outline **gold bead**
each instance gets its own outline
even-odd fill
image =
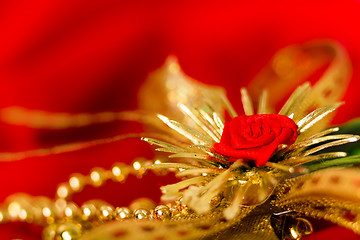
[[[101,168],[96,168],[92,170],[90,174],[91,184],[95,187],[100,187],[107,179],[107,171]]]
[[[19,220],[20,221],[28,222],[32,222],[34,218],[34,212],[35,208],[34,208],[29,195],[25,194],[18,194],[10,196],[7,200],[6,198],[8,214],[9,218],[13,221]]]
[[[22,221],[31,221],[31,217],[30,212],[29,212],[25,209],[21,209],[19,213],[18,218]]]
[[[131,218],[133,216],[132,212],[129,208],[123,207],[119,207],[121,208],[116,208],[115,211],[115,216],[116,220],[122,220]]]
[[[89,202],[85,203],[84,203],[81,208],[82,215],[82,219],[86,221],[88,221],[97,220],[100,213],[99,211],[93,203]]]
[[[14,194],[16,195],[12,195],[6,199],[5,204],[6,206],[7,204],[7,210],[10,220],[17,220],[20,212],[22,208],[22,204],[21,203],[26,199],[25,194],[23,198],[23,194]]]
[[[69,203],[68,203],[64,209],[64,214],[66,219],[76,219],[80,218],[81,214],[81,212],[79,208],[75,203],[71,202]]]
[[[107,203],[101,200],[90,200],[83,204],[81,208],[82,212],[82,216],[83,220],[95,221],[98,220],[104,220],[104,221],[112,219],[113,215],[112,216],[114,207]]]
[[[66,199],[70,198],[70,197],[72,193],[71,189],[69,185],[70,184],[64,183],[63,183],[58,186],[57,191],[56,193],[58,198],[62,199]]]
[[[171,219],[171,211],[169,207],[164,205],[161,205],[157,206],[154,210],[154,218],[160,220],[167,220]]]
[[[37,198],[33,198],[34,214],[35,216],[34,220],[36,224],[40,224],[41,225],[45,223],[50,224],[54,222],[57,215],[56,214],[56,208],[54,202],[49,199],[50,198],[44,197],[35,197]]]
[[[150,211],[149,211],[145,209],[138,209],[134,211],[134,217],[137,219],[141,220],[145,219],[149,219],[151,214]]]
[[[8,203],[8,211],[9,215],[12,220],[16,220],[18,217],[22,208],[19,202],[15,201]]]
[[[86,180],[84,175],[80,174],[73,174],[69,179],[69,184],[70,188],[74,191],[81,191],[85,185]]]
[[[123,182],[127,177],[130,171],[129,166],[126,165],[122,163],[116,163],[112,168],[111,173],[112,171],[112,176],[113,180],[119,182]]]
[[[55,220],[55,215],[53,209],[49,207],[44,207],[43,209],[42,207],[41,213],[42,211],[42,215],[48,224],[50,224],[54,222]]]
[[[147,210],[154,209],[156,205],[155,202],[148,198],[140,198],[136,199],[130,203],[129,208],[134,211],[136,209],[145,209]]]
[[[100,215],[99,219],[102,221],[109,221],[113,219],[114,217],[114,207],[113,207],[110,205],[104,205],[102,206],[101,206],[99,210],[100,210]]]
[[[4,223],[8,221],[9,215],[8,217],[8,212],[4,209],[0,209],[0,223]]]
[[[56,233],[57,237],[56,239],[67,240],[73,240],[78,239],[81,235],[81,225],[73,223],[66,223],[58,226]]]
[[[135,161],[134,161],[132,165],[136,176],[139,178],[141,178],[145,172],[146,172],[148,167],[152,164],[151,162],[143,158],[140,158]]]

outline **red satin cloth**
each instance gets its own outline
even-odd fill
[[[169,54],[176,54],[185,73],[204,83],[225,86],[233,103],[239,102],[239,88],[246,85],[267,62],[276,51],[288,45],[320,38],[329,38],[341,42],[349,52],[354,68],[354,76],[344,100],[348,103],[339,110],[335,123],[341,123],[360,115],[357,104],[360,99],[358,92],[360,85],[360,35],[359,28],[360,1],[281,2],[277,1],[222,1],[217,3],[209,1],[184,1],[180,4],[169,1],[15,1],[0,2],[0,108],[16,105],[31,109],[76,113],[81,112],[116,111],[135,109],[137,90],[149,72],[160,66]],[[88,173],[95,166],[108,168],[116,161],[131,162],[135,156],[152,157],[151,148],[137,140],[128,140],[75,152],[45,157],[35,157],[16,162],[0,163],[0,202],[11,194],[22,191],[34,195],[54,196],[56,187],[59,182],[65,181],[72,172]],[[0,151],[21,151],[75,141],[93,139],[142,130],[138,124],[117,122],[76,129],[60,130],[39,130],[0,123]],[[99,190],[88,188],[74,198],[80,203],[88,199],[101,197],[118,206],[128,204],[133,197],[148,196],[158,200],[160,194],[158,187],[166,181],[149,175],[145,181],[130,179],[127,185],[108,184]],[[25,224],[7,224],[0,227],[1,239],[15,238],[38,239],[40,230]],[[337,227],[315,233],[310,239],[359,239],[350,231]]]

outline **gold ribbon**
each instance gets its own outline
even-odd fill
[[[293,90],[317,71],[326,66],[326,68],[319,80],[317,80],[310,95],[307,97],[307,101],[302,110],[307,111],[327,105],[333,104],[341,100],[345,93],[352,75],[352,66],[348,55],[344,48],[339,43],[329,40],[317,40],[302,44],[289,46],[278,51],[270,61],[257,76],[253,79],[248,88],[254,99],[259,99],[262,89],[267,89],[270,97],[269,102],[269,106],[276,106],[282,99],[290,94]]]

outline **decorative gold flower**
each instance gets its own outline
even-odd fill
[[[249,206],[256,206],[265,202],[272,194],[278,183],[285,179],[292,178],[294,173],[301,174],[308,174],[310,169],[303,164],[327,159],[330,166],[333,159],[343,158],[341,163],[347,163],[360,157],[346,157],[346,152],[321,152],[321,150],[359,140],[360,136],[349,134],[328,135],[339,130],[338,128],[332,128],[321,131],[304,138],[300,138],[312,129],[328,115],[339,107],[342,103],[321,107],[304,116],[299,115],[299,109],[302,105],[301,103],[311,91],[310,83],[305,83],[298,88],[285,104],[278,114],[272,114],[244,115],[238,116],[226,98],[223,102],[225,107],[233,118],[228,122],[224,122],[221,113],[213,111],[211,106],[186,106],[180,103],[179,107],[186,117],[193,121],[195,127],[190,127],[161,115],[157,115],[165,124],[187,139],[187,145],[183,143],[177,145],[149,138],[142,138],[149,143],[160,146],[155,150],[171,153],[170,158],[181,158],[180,162],[154,164],[153,168],[178,168],[177,176],[185,179],[175,184],[162,187],[163,194],[162,200],[166,201],[180,199],[199,214],[203,214],[211,211],[211,200],[221,196],[227,204],[224,210],[225,219],[232,219],[240,213],[242,208]],[[253,112],[251,101],[246,89],[242,89],[244,109]],[[265,98],[259,103],[263,106],[268,105]],[[224,100],[224,95],[218,97]],[[295,143],[297,135],[300,136]]]

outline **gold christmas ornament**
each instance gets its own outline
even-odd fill
[[[9,197],[0,209],[0,222],[6,224],[13,221],[23,221],[44,226],[43,239],[151,239],[155,240],[178,239],[300,239],[314,231],[311,218],[325,219],[350,229],[360,235],[360,184],[359,155],[349,155],[344,151],[331,148],[358,141],[360,135],[339,133],[339,127],[327,127],[332,115],[343,103],[339,102],[350,78],[351,68],[346,52],[338,44],[328,41],[317,41],[298,46],[291,46],[280,51],[249,86],[240,90],[244,114],[238,114],[222,88],[203,85],[184,75],[176,61],[170,58],[161,69],[152,74],[139,93],[141,111],[127,112],[71,115],[61,114],[61,122],[52,121],[52,125],[47,123],[49,118],[57,119],[59,114],[41,113],[36,122],[21,122],[17,116],[32,115],[31,111],[18,108],[8,108],[1,113],[2,119],[10,123],[42,128],[56,129],[117,120],[133,120],[145,123],[149,126],[149,133],[141,134],[142,140],[154,146],[159,154],[154,160],[135,159],[132,165],[117,163],[110,170],[95,168],[88,175],[72,174],[67,182],[59,184],[55,199],[17,194]],[[128,206],[113,206],[103,201],[93,199],[80,206],[71,201],[72,194],[79,192],[88,184],[99,188],[109,180],[125,183],[129,174],[140,178],[149,171],[162,175],[173,171],[180,182],[161,187],[162,193],[161,203],[157,205],[148,199],[138,199]],[[2,154],[0,159],[8,161],[21,159],[27,156],[51,154],[75,150],[139,135],[121,135],[113,138],[74,144],[16,154]],[[323,77],[314,85],[299,82],[324,63],[330,60],[330,64]],[[298,86],[280,110],[276,113],[276,105],[287,89]],[[295,64],[300,57],[303,64]]]

